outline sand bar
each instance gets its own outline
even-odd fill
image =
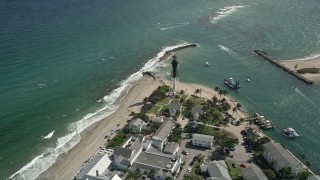
[[[320,68],[320,55],[310,58],[299,59],[291,60],[281,60],[279,61],[280,63],[293,71],[295,71],[299,69],[306,68]],[[320,80],[320,75],[319,73],[315,74],[307,73],[305,74],[301,74],[301,75],[309,80],[319,82]]]

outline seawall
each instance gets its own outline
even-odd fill
[[[285,71],[286,71],[290,74],[296,77],[300,80],[307,84],[313,84],[313,81],[311,81],[305,78],[299,74],[286,67],[280,63],[276,62],[278,61],[273,60],[273,58],[268,55],[267,54],[266,52],[259,50],[254,50],[253,52],[259,56],[263,57],[266,61],[267,60],[272,63],[281,68]]]

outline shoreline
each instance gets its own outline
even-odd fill
[[[134,104],[138,101],[143,102],[143,98],[149,96],[157,87],[161,85],[161,82],[154,83],[150,82],[156,80],[154,79],[142,77],[137,80],[126,90],[125,94],[119,101],[119,105],[117,109],[107,117],[91,125],[82,132],[80,134],[80,142],[68,151],[63,153],[58,156],[56,161],[47,169],[41,173],[36,179],[59,179],[63,176],[63,179],[71,179],[80,169],[84,162],[94,155],[98,152],[99,148],[105,144],[106,142],[105,136],[111,132],[111,130],[120,129],[125,125],[127,121],[131,119],[130,115],[132,111],[139,112],[141,106],[129,106]],[[173,53],[182,49],[199,46],[195,43],[184,43],[177,45],[164,48],[159,52],[155,58],[159,58],[155,62],[160,62],[165,61],[170,59]],[[145,66],[137,72],[132,75],[136,75],[142,72]],[[146,64],[150,63],[154,59],[150,59]],[[103,131],[95,134],[98,131]],[[92,145],[93,141],[96,144]],[[81,154],[81,158],[80,156],[75,156]],[[102,125],[105,128],[101,128]],[[89,150],[88,147],[92,147]],[[56,177],[58,173],[59,177]],[[147,87],[146,89],[143,87]],[[112,119],[116,119],[115,121]]]
[[[80,142],[67,152],[60,155],[55,163],[49,168],[41,174],[35,179],[72,179],[76,173],[80,170],[83,163],[98,152],[100,147],[106,143],[105,135],[113,130],[119,129],[123,127],[130,118],[130,113],[133,111],[137,111],[138,106],[128,107],[133,105],[139,101],[142,102],[144,97],[150,95],[160,84],[159,82],[151,78],[143,78],[134,85],[129,90],[127,96],[123,98],[117,110],[109,116],[91,126],[82,133]]]
[[[320,56],[316,56],[314,57],[301,59],[285,60],[279,60],[279,63],[286,67],[295,72],[299,69],[306,68],[320,68]],[[320,82],[320,73],[313,73],[315,74],[310,73],[306,73],[304,74],[300,74],[300,75],[309,80],[317,82]]]

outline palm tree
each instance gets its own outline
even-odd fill
[[[218,99],[215,95],[212,99],[212,103],[213,107],[215,107],[218,101]]]
[[[199,92],[201,98],[202,89],[200,87]]]
[[[195,96],[198,96],[196,95],[200,93],[200,89],[196,89],[194,92]]]
[[[221,98],[222,93],[223,95],[223,90],[221,90],[219,89],[218,93]]]
[[[243,106],[239,103],[237,103],[237,107],[240,111],[240,108]]]
[[[228,93],[228,91],[227,90],[223,90],[223,94],[225,97]]]
[[[218,92],[220,88],[216,86],[214,89],[216,91],[216,95],[217,95],[217,91]]]
[[[234,113],[235,112],[237,111],[237,107],[235,107],[232,109],[233,113],[232,116]]]
[[[145,104],[148,100],[148,98],[146,97],[145,98],[144,96],[143,101]]]

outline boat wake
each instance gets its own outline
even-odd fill
[[[227,47],[226,47],[222,45],[217,45],[219,46],[221,50],[226,52],[230,55],[235,58],[239,55],[238,54]]]
[[[189,22],[184,22],[182,23],[178,23],[168,24],[164,24],[164,26],[170,26],[168,27],[164,27],[159,29],[163,31],[164,30],[172,29],[185,26],[191,23]]]
[[[42,138],[44,139],[50,139],[53,135],[55,131],[54,129],[52,132],[51,132],[47,135]]]
[[[304,94],[296,87],[293,89],[306,100],[315,106],[317,105]]]
[[[35,179],[42,173],[46,170],[54,163],[55,163],[59,155],[67,152],[80,142],[81,137],[80,134],[87,128],[93,124],[107,117],[115,111],[118,107],[119,102],[127,93],[129,88],[133,86],[136,81],[142,77],[142,72],[154,70],[157,67],[161,66],[160,58],[164,56],[166,52],[187,45],[187,43],[184,43],[173,46],[165,47],[154,57],[147,62],[140,70],[135,73],[131,75],[125,80],[121,82],[120,87],[115,89],[101,100],[100,102],[105,104],[104,106],[96,112],[88,114],[78,121],[70,124],[68,127],[68,133],[64,136],[57,139],[55,148],[49,148],[45,149],[43,153],[35,157],[32,161],[28,163],[19,170],[9,177],[8,179]],[[52,137],[54,133],[54,131],[42,138],[47,139]]]
[[[215,17],[210,17],[210,22],[213,24],[217,23],[219,20],[235,12],[239,9],[241,8],[248,7],[246,6],[228,6],[221,8],[219,12],[215,12],[219,15]]]

